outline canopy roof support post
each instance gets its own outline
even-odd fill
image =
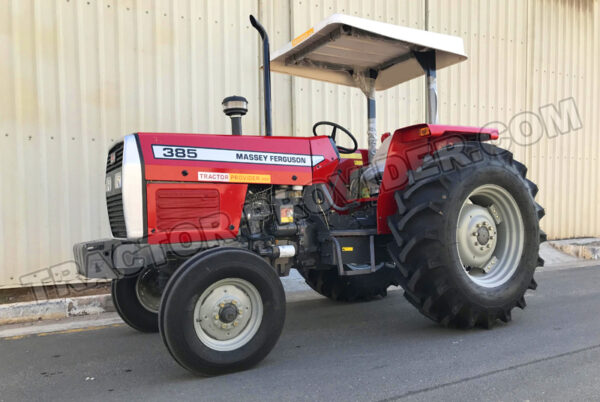
[[[436,59],[435,50],[432,50],[424,52],[414,52],[415,57],[423,69],[426,74],[426,89],[427,111],[427,123],[432,124],[438,124],[437,90],[436,65]]]
[[[357,83],[359,88],[360,88],[367,98],[368,138],[368,159],[370,163],[373,159],[376,153],[378,138],[377,139],[376,121],[376,111],[375,88],[375,83],[378,73],[378,71],[370,69],[368,70],[358,72],[354,72],[353,77]]]

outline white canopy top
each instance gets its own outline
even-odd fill
[[[466,60],[462,38],[448,35],[394,25],[341,14],[334,14],[299,36],[271,55],[271,70],[278,72],[339,84],[358,87],[359,83],[350,74],[372,69],[379,72],[375,82],[375,90],[384,90],[425,74],[424,70],[416,59],[413,52],[422,52],[435,50],[436,58],[436,70]]]

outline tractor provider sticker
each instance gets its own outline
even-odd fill
[[[219,162],[240,163],[271,165],[282,165],[287,166],[310,167],[316,165],[324,160],[324,156],[320,155],[293,154],[237,150],[178,146],[156,145],[152,145],[153,154],[155,159],[168,159]]]
[[[229,182],[246,183],[250,183],[271,184],[271,175],[257,174],[234,173],[208,172],[198,171],[198,181],[205,182]]]

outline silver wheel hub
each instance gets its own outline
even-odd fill
[[[524,226],[520,210],[516,202],[510,193],[500,186],[489,184],[478,187],[470,193],[460,210],[456,233],[456,242],[460,261],[470,280],[481,286],[490,288],[502,285],[512,277],[516,270],[522,254],[524,241]]]
[[[497,238],[496,226],[492,217],[488,210],[484,207],[472,204],[468,204],[463,207],[459,221],[457,233],[459,241],[458,245],[459,249],[459,253],[463,264],[470,267],[483,268],[490,259],[495,250]]]
[[[249,342],[256,333],[262,321],[263,311],[262,300],[258,291],[250,282],[239,278],[227,278],[214,283],[203,292],[196,303],[194,310],[194,325],[198,338],[209,348],[220,351],[228,351],[237,349]]]
[[[156,269],[150,268],[141,272],[137,277],[135,289],[137,298],[141,305],[147,310],[153,313],[158,313],[161,300],[161,292],[158,281],[158,277],[159,273]]]

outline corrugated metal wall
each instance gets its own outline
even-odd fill
[[[0,0],[0,213],[0,287],[73,278],[69,263],[48,271],[37,271],[71,260],[71,244],[108,235],[103,190],[103,174],[106,149],[124,134],[136,131],[229,132],[229,121],[221,112],[220,100],[227,95],[240,94],[250,99],[250,112],[244,119],[245,133],[258,133],[262,125],[260,54],[260,40],[248,21],[248,13],[257,14],[269,32],[274,50],[334,11],[464,37],[469,61],[439,72],[440,118],[443,123],[481,125],[496,121],[509,125],[514,116],[529,110],[539,115],[539,107],[572,97],[578,107],[583,128],[563,135],[545,135],[529,147],[504,141],[530,168],[530,174],[540,185],[539,199],[549,212],[542,225],[551,237],[600,235],[598,159],[599,141],[596,131],[600,106],[600,6],[598,0],[512,0],[504,2],[469,0],[450,2],[439,0],[318,1],[298,0],[206,1],[95,0]],[[309,135],[312,123],[324,119],[336,121],[360,135],[360,146],[366,146],[365,97],[357,90],[273,73],[274,131],[280,135]],[[378,94],[378,132],[387,131],[425,119],[422,78]],[[524,120],[536,120],[530,114]]]
[[[439,88],[441,93],[440,120],[447,123],[471,125],[488,125],[505,128],[499,145],[513,150],[516,158],[528,165],[530,178],[540,186],[538,201],[546,208],[547,214],[541,224],[551,238],[600,236],[600,226],[598,178],[600,145],[597,132],[600,104],[600,87],[598,83],[600,63],[600,38],[598,31],[600,2],[592,0],[511,0],[502,2],[470,0],[455,1],[452,8],[442,0],[429,0],[429,29],[438,32],[459,35],[464,38],[469,61],[439,72]],[[548,108],[560,108],[561,102],[576,105],[582,128],[575,127],[561,134],[544,116]],[[527,128],[518,127],[521,122],[529,124]]]
[[[247,133],[259,133],[259,40],[248,20],[248,15],[259,11],[258,1],[222,2],[195,1],[105,0],[1,0],[0,5],[0,166],[2,173],[0,188],[0,287],[47,280],[53,274],[70,277],[73,266],[66,264],[56,270],[34,272],[70,260],[72,243],[109,236],[103,186],[104,167],[107,148],[126,133],[141,131],[228,133],[229,120],[221,111],[221,99],[232,94],[242,94],[248,98],[252,112],[243,120]],[[274,98],[288,104],[283,110],[289,110],[289,88],[287,100],[278,95]],[[290,124],[278,119],[279,131]],[[286,20],[271,19],[286,28]]]
[[[600,235],[600,192],[598,172],[600,168],[600,144],[598,128],[600,123],[600,36],[598,30],[600,4],[596,1],[554,1],[536,0],[529,3],[528,13],[530,18],[528,41],[529,69],[527,103],[529,109],[536,111],[548,104],[557,104],[561,99],[573,98],[577,105],[583,128],[563,134],[551,129],[530,150],[528,163],[539,186],[541,198],[549,212],[543,225],[554,237],[571,237],[589,235]]]

